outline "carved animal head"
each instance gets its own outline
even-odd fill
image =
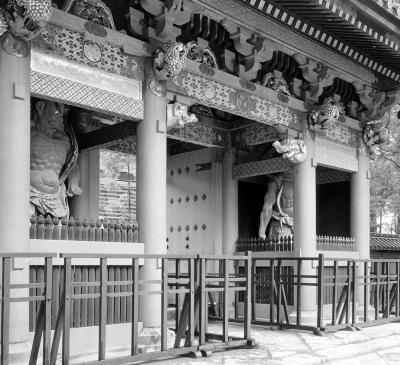
[[[305,161],[307,153],[306,147],[304,141],[300,139],[285,139],[280,142],[276,140],[273,145],[277,152],[283,154],[282,158],[288,159],[291,163],[295,164],[299,164]]]
[[[323,130],[326,129],[329,123],[333,123],[337,121],[341,114],[344,114],[344,108],[332,98],[328,98],[321,106],[316,106],[312,111],[309,116],[309,124],[312,128],[316,126]]]
[[[181,72],[185,65],[188,50],[186,46],[180,42],[168,41],[161,45],[155,52],[153,64],[153,69],[155,76],[158,80],[167,80],[176,76]]]

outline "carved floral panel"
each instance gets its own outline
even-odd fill
[[[175,83],[181,88],[181,92],[196,99],[199,103],[251,119],[264,124],[273,125],[281,125],[297,129],[302,129],[302,114],[285,106],[272,102],[267,99],[257,96],[245,91],[239,90],[216,81],[208,79],[202,76],[186,72],[181,72],[178,76],[174,78]]]
[[[33,42],[33,48],[43,52],[54,54],[65,58],[72,61],[80,63],[103,70],[107,72],[134,79],[139,79],[140,68],[138,59],[124,53],[120,47],[103,42],[100,44],[91,40],[85,39],[84,35],[70,30],[49,24],[43,32],[41,36],[36,38]]]

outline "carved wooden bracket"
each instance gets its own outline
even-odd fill
[[[297,54],[294,57],[303,73],[303,77],[309,82],[309,88],[306,92],[305,98],[307,103],[312,105],[317,102],[325,87],[332,85],[335,75],[333,70],[326,66],[321,63],[304,56],[305,55]]]

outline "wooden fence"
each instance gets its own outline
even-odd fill
[[[103,220],[91,221],[76,219],[71,216],[68,220],[65,218],[60,219],[53,217],[31,216],[30,221],[30,239],[62,240],[85,241],[134,243],[138,242],[138,225],[124,222],[110,222]]]
[[[282,257],[268,258],[253,253],[252,276],[252,323],[274,325],[286,328],[294,328],[310,330],[317,334],[349,327],[362,327],[400,320],[400,260],[373,260],[335,259],[331,258],[326,259],[322,253],[317,257]],[[310,318],[307,318],[307,323],[303,324],[302,312],[303,304],[301,299],[304,289],[316,300],[314,322],[310,324]],[[256,319],[256,303],[269,304],[269,316],[264,320]],[[255,270],[259,261],[267,262],[268,270],[260,282]],[[294,309],[291,317],[288,313]],[[286,268],[292,267],[293,271]],[[241,297],[235,298],[240,301]],[[324,313],[328,308],[329,312]]]
[[[282,237],[277,240],[264,239],[256,237],[250,238],[239,238],[236,243],[236,252],[245,252],[250,251],[254,252],[269,251],[293,251],[293,237],[291,236]]]
[[[53,276],[54,272],[53,262],[56,255],[35,253],[0,254],[2,265],[1,300],[1,365],[9,365],[9,353],[10,325],[13,321],[10,317],[10,306],[15,302],[39,302],[40,307],[35,326],[35,331],[29,364],[34,365],[38,361],[40,344],[43,350],[42,359],[43,364],[56,364],[58,349],[62,344],[61,360],[63,364],[70,364],[70,344],[71,328],[74,322],[73,303],[80,300],[98,300],[99,308],[92,313],[99,319],[93,323],[99,327],[98,348],[98,361],[90,362],[96,364],[111,363],[115,365],[188,354],[208,355],[211,350],[255,345],[251,335],[250,303],[251,299],[251,257],[246,255],[232,256],[179,256],[102,254],[61,254],[63,270],[59,272],[62,278],[62,284],[58,289],[61,299],[58,305],[58,311],[52,308],[57,304],[52,300],[54,287],[58,285]],[[107,326],[110,298],[130,298],[131,348],[131,355],[106,361]],[[138,326],[139,296],[161,295],[161,350],[148,353],[138,353]],[[44,259],[44,283],[11,283],[11,275],[12,260],[21,257],[25,258],[40,257]],[[243,324],[243,336],[236,337],[229,335],[229,304],[231,293],[244,292],[246,309]],[[99,258],[98,270],[100,274],[98,279],[83,281],[76,281],[72,259]],[[218,293],[223,297],[221,331],[212,334],[208,330],[208,299],[211,293]],[[131,259],[131,278],[121,279],[111,278],[107,259]],[[161,265],[159,280],[139,280],[139,259],[152,260],[157,260]],[[167,344],[168,330],[167,314],[169,303],[169,298],[174,295],[178,297],[176,304],[175,341],[172,348]],[[12,297],[14,288],[25,289],[31,291],[36,290],[35,294],[24,297]],[[234,267],[238,260],[245,263],[245,269],[242,275],[232,273],[229,267]],[[127,286],[127,291],[113,292],[108,288],[120,285]],[[53,337],[51,332],[53,315],[57,312]],[[147,290],[146,284],[160,286],[155,290]],[[76,293],[76,287],[81,289]],[[82,288],[88,288],[84,293]]]
[[[317,250],[328,251],[356,251],[355,239],[351,237],[344,237],[330,236],[320,235],[316,237],[316,246]]]

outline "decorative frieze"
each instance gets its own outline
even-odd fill
[[[242,146],[248,147],[266,143],[277,140],[277,130],[272,127],[258,123],[255,123],[241,130],[236,134],[235,139],[236,143]]]
[[[41,52],[56,55],[72,61],[105,71],[114,74],[133,79],[142,79],[141,72],[143,72],[143,61],[136,57],[124,53],[121,47],[109,44],[105,42],[97,43],[90,39],[86,39],[85,35],[68,29],[49,24],[40,36],[35,39],[32,43],[33,48]]]
[[[331,142],[324,138],[316,137],[315,142],[315,163],[325,166],[342,170],[352,172],[358,172],[358,163],[357,152],[356,148],[351,147]]]
[[[297,129],[301,128],[301,113],[290,109],[288,107],[272,102],[267,99],[242,90],[237,89],[214,80],[210,80],[203,76],[183,71],[173,80],[178,87],[180,92],[195,99],[199,103],[254,120],[264,124],[272,125],[281,125]]]
[[[31,71],[31,91],[33,95],[52,99],[85,108],[91,110],[107,112],[113,113],[126,119],[141,120],[144,112],[143,101],[132,98],[119,94],[63,78],[35,71]]]
[[[333,141],[337,142],[353,147],[357,147],[359,138],[359,132],[341,124],[337,123],[331,123],[325,131],[325,137]]]
[[[292,169],[292,164],[287,160],[283,158],[273,158],[254,162],[238,164],[233,166],[233,178],[236,179],[241,180],[256,176],[264,175],[286,171]]]
[[[177,127],[168,129],[167,135],[169,138],[176,139],[182,141],[209,147],[224,147],[225,143],[224,141],[223,134],[219,132],[208,126],[206,126],[198,122],[193,122],[184,125],[183,127]]]

